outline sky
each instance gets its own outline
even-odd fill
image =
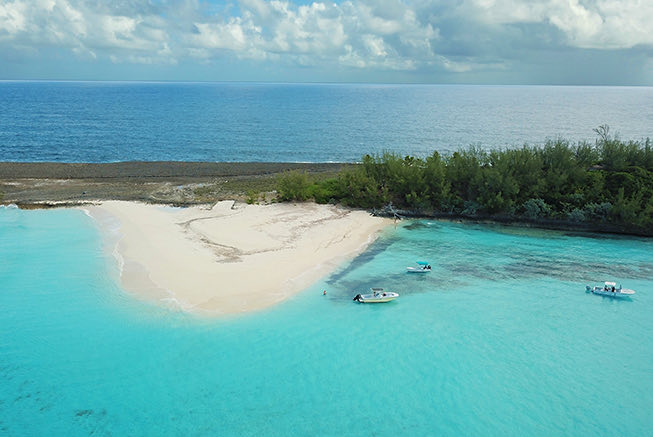
[[[653,0],[355,0],[331,2],[296,0],[245,0],[223,1],[189,0],[0,0],[0,79],[233,81],[510,84],[598,85],[653,85]]]

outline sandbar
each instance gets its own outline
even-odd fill
[[[315,283],[364,250],[391,221],[384,218],[375,217],[364,211],[311,203],[276,203],[264,205],[250,205],[233,201],[221,201],[212,206],[197,206],[178,208],[127,201],[106,201],[83,207],[107,234],[114,234],[111,250],[119,263],[123,288],[138,297],[176,307],[194,313],[215,316],[261,310],[281,302]]]

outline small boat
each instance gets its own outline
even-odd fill
[[[605,296],[614,297],[629,297],[635,294],[634,290],[622,288],[622,286],[617,287],[615,282],[605,282],[603,286],[596,286],[592,287],[588,285],[586,287],[586,292],[590,292],[594,294]]]
[[[393,300],[400,296],[398,293],[386,291],[382,288],[371,288],[371,294],[358,294],[352,299],[361,303],[377,303],[388,302]]]
[[[431,267],[429,263],[424,261],[417,261],[417,267],[407,267],[407,271],[410,273],[427,273],[431,271]]]

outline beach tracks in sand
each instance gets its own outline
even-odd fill
[[[364,211],[346,209],[330,205],[298,204],[245,205],[229,201],[219,202],[212,207],[171,208],[130,202],[110,201],[89,208],[90,214],[109,213],[120,222],[120,239],[115,250],[127,261],[124,265],[136,265],[146,271],[151,282],[186,309],[212,314],[240,312],[264,308],[279,302],[300,291],[338,267],[342,262],[363,250],[390,221],[373,216]],[[140,286],[125,280],[131,277],[123,272],[123,287],[138,294]]]
[[[324,249],[343,240],[352,233],[347,226],[344,233],[334,233],[333,238],[323,241],[312,233],[322,232],[334,224],[339,226],[347,220],[352,211],[334,207],[325,207],[314,204],[305,204],[300,207],[290,204],[271,205],[256,207],[257,214],[251,214],[251,208],[247,210],[246,205],[227,201],[216,204],[205,216],[193,218],[179,223],[190,238],[201,242],[212,249],[220,262],[242,262],[244,256],[295,249],[301,245],[303,239],[322,243],[315,250]],[[231,232],[226,234],[225,230],[230,228]]]

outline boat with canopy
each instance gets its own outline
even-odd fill
[[[615,282],[604,282],[604,285],[600,286],[596,286],[592,287],[588,285],[586,287],[586,292],[590,292],[596,294],[604,296],[615,297],[629,297],[635,294],[634,290],[622,288],[620,284],[617,288],[617,284]]]
[[[409,267],[407,267],[407,271],[410,273],[427,273],[431,271],[431,267],[429,263],[425,261],[418,261],[416,262],[417,266]]]

